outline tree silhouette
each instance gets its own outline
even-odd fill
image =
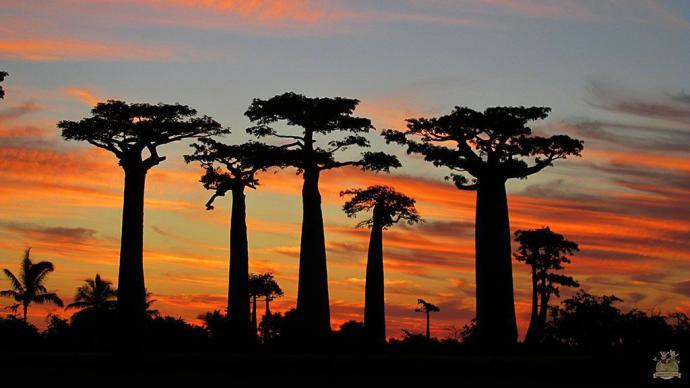
[[[430,326],[430,312],[439,312],[440,308],[433,304],[426,301],[422,299],[418,299],[418,303],[420,306],[420,308],[415,309],[415,312],[421,312],[425,313],[426,317],[426,332],[425,334],[427,339],[431,339]]]
[[[138,331],[146,315],[144,274],[143,267],[143,227],[145,183],[147,172],[153,167],[164,161],[167,157],[159,155],[159,146],[189,138],[198,138],[227,133],[217,122],[206,116],[198,117],[195,110],[187,106],[176,104],[171,105],[165,104],[128,103],[121,101],[111,100],[104,103],[99,103],[91,110],[92,116],[78,121],[60,121],[57,126],[62,129],[62,136],[67,140],[85,141],[92,145],[109,151],[117,157],[124,172],[124,192],[120,260],[118,282],[118,312],[122,321],[121,328],[125,333],[129,331]]]
[[[375,342],[382,343],[386,340],[385,327],[384,272],[383,259],[383,230],[402,220],[411,225],[422,221],[415,207],[415,200],[399,192],[388,186],[371,186],[365,189],[354,189],[343,191],[339,195],[352,197],[343,205],[344,212],[350,217],[356,217],[358,213],[372,211],[372,217],[360,222],[357,227],[371,227],[371,232],[367,260],[365,291],[364,326],[368,337]]]
[[[0,82],[3,82],[6,76],[7,78],[8,74],[9,73],[2,71],[0,71]],[[5,92],[1,85],[0,87],[0,99],[3,99],[5,95]]]
[[[78,288],[74,298],[74,302],[66,306],[67,309],[78,309],[82,312],[100,312],[112,310],[116,307],[117,291],[112,288],[112,282],[102,279],[100,275],[96,274],[94,279],[86,279],[84,284]]]
[[[254,334],[257,333],[257,317],[256,313],[257,307],[257,302],[259,298],[264,298],[265,304],[265,316],[270,315],[270,310],[269,303],[276,298],[282,296],[283,292],[271,273],[264,273],[260,274],[250,274],[249,279],[249,294],[252,302],[251,315],[251,326]]]
[[[330,316],[327,269],[323,218],[321,207],[321,197],[318,184],[321,172],[347,166],[356,166],[364,170],[375,171],[387,171],[392,167],[401,166],[396,157],[379,152],[365,152],[355,160],[339,161],[335,158],[339,152],[351,147],[369,147],[369,141],[361,134],[369,132],[373,128],[369,119],[352,116],[359,100],[343,98],[311,98],[293,93],[285,93],[266,100],[255,99],[244,114],[256,125],[247,129],[248,133],[258,137],[270,137],[285,142],[281,147],[284,151],[284,165],[296,167],[303,178],[302,196],[303,204],[303,215],[300,248],[300,260],[297,308],[305,335],[314,338],[322,337],[330,332]],[[316,144],[316,135],[332,135],[343,132],[348,134],[336,139],[331,139],[324,147]],[[278,131],[270,125],[282,120],[290,127],[300,127],[298,131]]]
[[[571,262],[568,257],[579,251],[578,245],[566,239],[563,235],[555,233],[547,227],[541,229],[527,230],[519,230],[515,232],[515,241],[520,244],[514,257],[518,262],[523,262],[531,267],[532,292],[532,303],[530,324],[524,342],[532,343],[541,341],[546,322],[549,298],[553,295],[560,297],[559,286],[570,287],[579,287],[578,283],[571,277],[558,274],[551,272],[564,269],[563,265]]]
[[[27,314],[28,308],[32,303],[39,304],[51,303],[60,307],[64,306],[62,300],[54,293],[48,292],[45,286],[45,282],[49,273],[54,271],[54,266],[51,262],[45,261],[41,261],[37,263],[33,263],[30,257],[30,248],[25,251],[24,257],[20,265],[20,271],[17,277],[8,269],[2,269],[11,284],[11,289],[0,291],[0,296],[12,298],[17,304],[10,307],[14,310],[21,306],[23,309],[23,320],[27,322]]]
[[[213,209],[213,203],[216,198],[224,195],[229,191],[232,195],[232,204],[230,228],[230,248],[228,298],[227,310],[232,334],[238,338],[246,338],[251,328],[250,319],[249,277],[248,273],[249,263],[246,218],[245,187],[255,189],[259,182],[256,175],[259,171],[264,171],[275,164],[276,156],[281,153],[279,148],[255,142],[250,142],[238,145],[228,145],[206,138],[192,145],[195,150],[193,154],[185,156],[185,162],[198,161],[206,171],[200,180],[206,189],[214,190],[214,193],[206,204],[207,211]]]
[[[480,112],[464,107],[456,107],[450,114],[434,118],[407,119],[407,132],[388,130],[383,132],[387,141],[407,145],[407,153],[417,153],[436,166],[443,166],[453,170],[448,179],[452,179],[459,190],[477,190],[476,221],[475,226],[477,335],[481,342],[497,346],[508,346],[517,342],[517,334],[513,290],[509,218],[505,182],[512,178],[526,178],[552,165],[554,161],[565,158],[570,155],[580,155],[584,142],[562,135],[548,137],[532,136],[532,129],[526,125],[532,121],[546,118],[551,109],[544,107],[493,107]]]

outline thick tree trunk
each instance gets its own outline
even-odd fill
[[[537,280],[537,276],[535,268],[532,268],[531,274],[532,288],[532,300],[530,322],[526,335],[525,339],[525,343],[534,343],[536,339],[536,334],[539,317],[538,316],[538,303]]]
[[[257,334],[258,325],[257,322],[257,316],[256,312],[257,308],[257,297],[252,295],[251,321],[251,334],[254,338]]]
[[[541,295],[539,314],[538,323],[536,336],[538,341],[540,341],[543,339],[544,331],[546,323],[548,308],[548,303],[550,295],[544,290]],[[546,289],[546,280],[545,278],[543,284]]]
[[[430,331],[430,312],[428,309],[426,312],[426,338],[429,339],[431,338]]]
[[[480,178],[478,184],[476,214],[475,244],[476,252],[476,293],[477,333],[480,341],[492,348],[503,348],[511,346],[517,342],[517,331],[513,290],[510,231],[507,198],[504,179]]]
[[[377,343],[384,343],[386,338],[385,325],[384,279],[382,236],[383,226],[378,222],[374,221],[371,231],[368,254],[366,272],[365,295],[364,320],[364,327],[370,340]],[[373,216],[376,220],[376,209]]]
[[[314,167],[304,170],[304,179],[302,192],[303,206],[303,214],[300,249],[300,261],[297,304],[297,309],[303,332],[308,337],[315,339],[323,338],[330,333],[330,314],[324,227],[321,206],[321,198],[318,187],[320,171]]]
[[[121,328],[126,336],[134,339],[140,332],[146,316],[145,288],[143,264],[143,231],[145,183],[147,170],[143,165],[124,167],[125,175],[120,256],[118,283],[118,310]]]
[[[228,311],[230,323],[233,335],[237,339],[246,338],[249,333],[250,327],[250,305],[248,283],[248,249],[245,196],[242,188],[232,190],[232,207],[230,227],[230,251],[228,297]]]

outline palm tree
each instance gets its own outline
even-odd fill
[[[17,304],[10,306],[15,309],[22,305],[23,311],[23,320],[27,322],[27,311],[30,304],[34,303],[39,304],[52,303],[60,307],[64,306],[62,300],[54,293],[49,293],[44,284],[49,273],[54,271],[54,266],[51,262],[43,261],[37,263],[33,263],[30,257],[30,248],[25,251],[24,257],[20,265],[20,270],[18,278],[9,269],[3,269],[4,273],[10,281],[12,289],[8,290],[0,291],[0,296],[13,298]]]
[[[403,194],[396,191],[391,187],[378,185],[362,189],[354,189],[341,192],[341,196],[351,196],[350,200],[345,203],[343,207],[344,212],[350,217],[354,217],[361,212],[371,211],[373,216],[361,222],[357,226],[371,228],[366,271],[364,318],[364,327],[369,338],[375,342],[382,343],[386,340],[385,317],[383,246],[383,231],[402,220],[404,220],[410,225],[420,222],[421,219],[415,207],[415,200]]]
[[[414,310],[417,312],[424,312],[426,315],[426,335],[427,339],[431,339],[430,332],[430,312],[436,312],[440,311],[440,308],[433,304],[426,301],[422,299],[418,299],[418,303],[421,307]]]
[[[106,311],[114,309],[116,306],[117,291],[112,286],[112,282],[102,279],[99,274],[96,274],[94,279],[86,279],[84,284],[78,288],[73,303],[67,305],[66,309],[75,308],[84,311]]]

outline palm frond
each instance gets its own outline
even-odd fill
[[[3,269],[3,271],[8,279],[10,280],[13,289],[19,292],[24,292],[24,288],[18,278],[8,269]]]
[[[14,290],[3,290],[5,291],[0,291],[0,296],[3,297],[13,298],[16,301],[21,301],[23,296],[21,293]]]
[[[39,304],[48,303],[52,303],[58,306],[59,307],[63,307],[63,301],[54,293],[46,293],[44,294],[40,294],[35,296],[34,298],[34,302]]]

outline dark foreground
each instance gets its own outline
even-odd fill
[[[150,383],[155,387],[198,386],[205,384],[216,384],[223,387],[320,385],[326,387],[380,384],[384,387],[417,385],[425,388],[433,386],[480,387],[489,386],[536,387],[668,387],[687,386],[688,378],[687,374],[680,380],[664,381],[652,378],[655,363],[648,357],[634,355],[585,357],[581,356],[455,356],[391,355],[284,355],[174,354],[122,355],[73,353],[19,354],[3,353],[0,357],[0,370],[3,384],[15,382],[27,387],[38,387],[40,383],[62,386],[68,384],[73,387],[126,384],[132,387]],[[681,363],[681,373],[686,369]]]

